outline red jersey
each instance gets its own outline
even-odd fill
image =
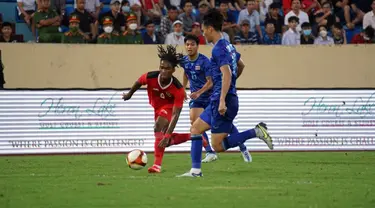
[[[370,44],[372,43],[371,40],[365,40],[361,34],[357,34],[355,35],[354,35],[351,41],[351,44]]]
[[[138,80],[138,82],[143,85],[147,85],[147,89],[149,100],[149,102],[154,109],[158,109],[162,107],[165,108],[170,108],[175,107],[182,108],[185,96],[185,92],[182,85],[177,78],[173,76],[169,84],[162,88],[159,80],[159,76],[160,72],[158,71],[153,71],[143,74]]]

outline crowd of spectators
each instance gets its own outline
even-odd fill
[[[235,45],[247,45],[260,44],[267,45],[291,45],[310,44],[323,45],[351,43],[355,44],[374,43],[375,13],[375,0],[237,0],[113,0],[109,2],[110,10],[106,12],[101,12],[103,5],[99,0],[75,0],[75,9],[71,14],[66,13],[65,0],[17,0],[19,14],[24,20],[39,43],[90,43],[113,44],[183,44],[185,35],[192,34],[198,36],[201,44],[208,44],[201,29],[202,19],[209,9],[216,8],[224,15],[223,37]],[[15,42],[12,31],[12,24],[4,21],[1,28],[0,42]],[[361,32],[353,36],[352,40],[347,39],[345,30],[351,30],[361,27]],[[65,32],[62,28],[69,28]]]

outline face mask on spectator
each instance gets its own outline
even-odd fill
[[[319,36],[326,37],[327,35],[327,31],[323,30],[322,31],[321,30],[319,34],[321,35]]]
[[[104,31],[107,33],[112,33],[113,29],[113,27],[111,26],[106,26],[105,28],[104,26]]]
[[[78,27],[76,26],[71,26],[70,29],[71,32],[77,32],[78,31]]]
[[[122,9],[123,12],[128,13],[130,12],[130,7],[128,6],[123,6]]]
[[[175,32],[173,33],[177,36],[182,36],[183,33],[181,32]]]
[[[312,31],[311,29],[305,29],[307,30],[303,30],[303,34],[306,36],[310,36]]]
[[[129,29],[134,30],[138,29],[137,28],[137,24],[135,23],[133,23],[129,25]]]

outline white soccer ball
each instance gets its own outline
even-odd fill
[[[126,161],[129,167],[134,170],[139,170],[145,167],[147,163],[148,159],[146,154],[144,151],[137,149],[129,152],[126,158]]]

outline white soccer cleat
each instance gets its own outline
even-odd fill
[[[203,177],[203,176],[202,172],[196,173],[190,172],[188,172],[181,175],[176,176],[179,177],[194,177],[192,178],[197,177]]]
[[[245,151],[241,151],[242,157],[243,155],[244,162],[249,163],[253,162],[252,161],[252,157],[249,151],[247,150]]]
[[[265,142],[269,148],[269,149],[273,150],[274,148],[274,147],[273,143],[272,138],[269,134],[267,130],[267,127],[265,123],[261,122],[262,123],[257,124],[255,128],[256,134],[257,137]]]
[[[207,163],[212,162],[218,159],[218,156],[214,153],[207,153],[205,158],[200,162],[205,163]]]

